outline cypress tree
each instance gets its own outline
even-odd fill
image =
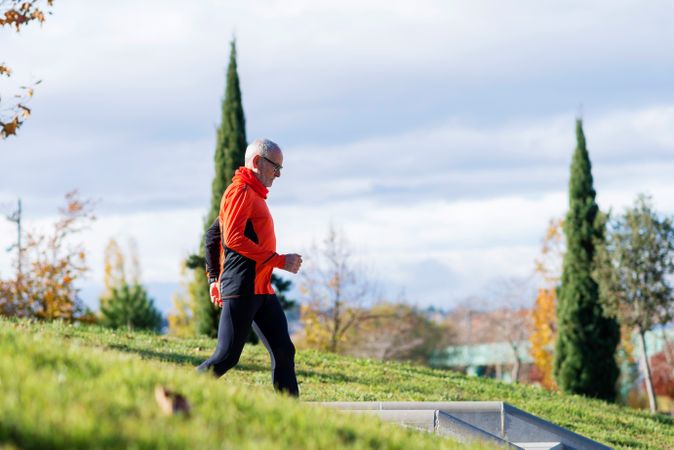
[[[215,152],[214,156],[215,174],[212,184],[211,204],[204,225],[204,232],[218,216],[222,196],[226,188],[230,183],[236,169],[244,164],[245,151],[247,144],[245,129],[245,121],[236,62],[236,43],[234,39],[230,43],[230,56],[227,74],[225,95],[221,104],[221,123],[217,131]],[[202,236],[198,257],[191,257],[188,261],[188,266],[194,269],[194,278],[188,289],[193,300],[197,333],[215,337],[217,333],[220,309],[214,307],[210,301],[208,282],[203,268],[204,264],[203,236]]]
[[[563,391],[613,401],[616,394],[616,383],[619,373],[614,354],[619,341],[619,327],[615,320],[605,316],[600,302],[598,285],[592,275],[595,262],[596,246],[604,240],[604,221],[596,202],[590,161],[580,118],[576,122],[577,145],[572,160],[569,187],[569,208],[564,227],[567,249],[564,259],[562,278],[557,309],[558,323],[558,336],[556,344],[554,369],[557,382]]]
[[[222,195],[229,184],[237,168],[244,165],[244,160],[247,143],[245,128],[245,121],[239,79],[237,71],[236,52],[236,42],[232,39],[227,75],[225,96],[222,101],[221,112],[221,124],[217,131],[216,145],[214,158],[215,170],[215,176],[212,183],[211,207],[207,216],[205,224],[206,230],[218,216]]]

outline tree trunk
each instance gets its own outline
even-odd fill
[[[511,342],[511,348],[513,352],[514,358],[514,362],[511,374],[512,381],[515,383],[519,383],[519,378],[521,366],[521,362],[518,353],[518,349],[515,344]]]
[[[330,351],[333,353],[337,353],[338,345],[338,337],[340,329],[341,324],[340,323],[339,311],[338,310],[339,306],[336,306],[333,315],[333,321],[332,325],[333,325],[330,342]]]
[[[650,409],[651,413],[656,414],[656,401],[653,388],[651,372],[649,363],[647,353],[645,338],[645,333],[642,328],[639,327],[638,330],[640,339],[642,359],[642,365],[644,372],[645,383],[649,401]]]
[[[519,358],[516,358],[515,362],[513,366],[512,375],[512,379],[514,383],[519,383],[519,380],[521,365]]]

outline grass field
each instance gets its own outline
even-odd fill
[[[263,346],[247,346],[238,367],[219,380],[196,374],[193,368],[209,355],[215,345],[211,339],[184,339],[140,333],[116,332],[100,328],[0,319],[0,448],[264,448],[460,448],[458,444],[450,440],[381,423],[375,418],[344,415],[273,394],[270,382],[269,359]],[[503,384],[492,380],[472,378],[455,373],[411,365],[347,358],[311,351],[300,351],[297,356],[296,366],[303,401],[412,401],[501,400],[615,448],[674,449],[674,420],[593,400],[547,392],[533,387]],[[189,399],[193,410],[191,417],[163,415],[154,401],[154,387],[158,384],[179,391]]]

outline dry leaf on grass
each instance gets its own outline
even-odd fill
[[[180,394],[169,390],[161,386],[157,385],[155,388],[155,397],[159,406],[164,413],[168,415],[174,415],[180,413],[182,413],[189,417],[191,407],[186,398]]]

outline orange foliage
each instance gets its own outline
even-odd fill
[[[0,26],[13,26],[18,33],[21,27],[26,25],[32,21],[37,21],[41,23],[45,21],[45,13],[40,7],[41,0],[9,0],[9,7],[0,18]],[[48,7],[53,6],[53,0],[47,0],[46,2]]]
[[[52,0],[21,0],[1,0],[0,5],[4,11],[0,11],[0,27],[7,26],[14,29],[18,32],[21,28],[33,21],[41,23],[45,22],[45,8],[50,8],[54,5]],[[23,92],[14,96],[19,99],[16,104],[8,108],[1,108],[0,112],[9,111],[9,114],[0,114],[0,138],[5,138],[12,135],[16,135],[17,131],[29,116],[32,111],[24,104],[33,96],[33,88],[28,86],[23,86],[19,89]],[[11,69],[2,62],[0,65],[0,75],[11,76]],[[46,14],[52,14],[48,10]],[[40,84],[38,80],[35,85]]]
[[[556,389],[556,384],[552,375],[554,356],[554,343],[556,339],[556,307],[557,301],[556,288],[561,278],[563,256],[565,245],[563,231],[563,219],[552,219],[549,223],[543,240],[541,252],[535,263],[535,270],[542,278],[544,287],[539,289],[537,297],[532,314],[534,329],[530,336],[531,354],[535,365],[541,374],[541,384],[547,389]]]
[[[86,262],[86,254],[81,245],[74,243],[72,238],[95,218],[92,213],[93,207],[91,201],[83,201],[78,198],[77,191],[66,194],[66,207],[60,210],[62,216],[54,225],[51,233],[45,234],[30,232],[26,234],[26,244],[22,246],[20,253],[23,266],[29,270],[17,274],[15,279],[7,281],[0,281],[0,313],[13,316],[32,317],[49,320],[56,319],[64,319],[68,320],[79,319],[85,311],[77,297],[78,291],[74,284],[88,269]]]
[[[538,368],[541,373],[541,383],[547,390],[556,389],[556,384],[552,375],[553,363],[554,356],[553,351],[554,342],[556,337],[556,291],[553,289],[544,289],[539,289],[538,294],[532,314],[534,330],[529,339],[531,344],[531,355],[534,361],[534,365]]]

